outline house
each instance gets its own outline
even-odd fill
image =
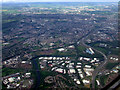
[[[4,80],[3,81],[3,82],[5,85],[8,84],[8,80],[6,79]]]
[[[75,69],[69,69],[69,71],[68,72],[72,74],[72,73],[76,73]]]
[[[91,59],[89,58],[85,58],[84,56],[84,60],[89,61]]]
[[[9,78],[8,79],[9,82],[14,82],[15,78],[16,77],[11,77]]]
[[[92,76],[92,73],[87,71],[85,72],[87,76]]]
[[[82,78],[80,79],[84,78],[83,74],[82,73],[78,75]]]
[[[64,74],[66,74],[66,70],[64,68],[63,72],[64,70]]]
[[[89,65],[85,65],[86,68],[91,68],[91,66]]]
[[[82,63],[77,63],[78,65]]]
[[[91,72],[95,70],[92,68],[85,68],[83,69],[86,73],[86,71],[91,71]]]
[[[56,57],[53,57],[53,60],[56,60]]]
[[[88,80],[84,80],[86,79],[82,80],[84,84],[90,84],[90,81]]]
[[[97,85],[100,85],[100,82],[97,80],[96,79]]]
[[[82,73],[82,70],[81,69],[77,69],[78,71],[78,73]]]
[[[112,72],[117,73],[118,73],[118,70],[114,70],[116,69],[112,70]]]
[[[66,63],[62,63],[62,66],[66,65],[64,64]]]
[[[40,60],[44,58],[42,57],[39,58]]]
[[[61,73],[63,73],[63,69],[59,68],[58,68],[54,71]]]
[[[56,69],[58,67],[54,67],[50,70],[52,71]]]
[[[82,60],[83,58],[84,57],[80,57],[79,60]]]
[[[77,84],[81,84],[79,80],[77,78],[76,82]]]
[[[71,49],[75,48],[74,45],[72,45],[70,46],[67,47]]]
[[[63,48],[57,49],[59,52],[65,51],[65,49]]]
[[[22,61],[21,63],[23,64],[27,62],[28,61]]]
[[[81,68],[81,66],[80,65],[76,65],[76,68]]]
[[[27,78],[31,76],[31,73],[25,73],[25,75]]]

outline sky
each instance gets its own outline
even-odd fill
[[[6,2],[116,2],[120,1],[120,0],[0,0],[1,3],[1,1]]]

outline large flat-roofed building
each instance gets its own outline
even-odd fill
[[[86,52],[90,54],[94,54],[94,52],[91,48],[87,48]]]

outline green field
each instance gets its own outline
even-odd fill
[[[2,69],[2,75],[3,77],[9,75],[14,74],[19,72],[23,72],[23,70],[22,69],[18,69],[8,68],[6,67]]]
[[[107,70],[108,68],[110,70],[116,66],[120,64],[120,63],[110,63],[110,62],[105,66]]]

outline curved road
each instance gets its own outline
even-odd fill
[[[92,83],[92,88],[95,88],[95,79],[97,75],[101,68],[104,67],[105,64],[107,63],[108,60],[107,56],[103,53],[101,51],[97,50],[96,49],[84,43],[84,41],[89,35],[92,34],[93,30],[86,34],[87,34],[80,38],[76,43],[73,43],[75,44],[78,45],[79,43],[82,43],[84,46],[88,48],[92,48],[93,50],[99,53],[104,57],[104,60],[103,63],[97,67],[94,71],[92,76],[92,82],[91,83]],[[38,77],[40,74],[39,70],[36,68],[36,71],[37,71]],[[36,87],[39,86],[39,83],[37,83]],[[75,56],[78,58],[78,55]],[[35,56],[34,58],[36,58]],[[78,43],[78,42],[80,42]],[[39,80],[38,81],[39,82]],[[37,56],[38,57],[38,56]]]
[[[108,61],[108,59],[106,55],[102,52],[98,50],[97,50],[94,48],[84,43],[85,38],[83,38],[81,43],[86,47],[89,48],[91,48],[95,51],[101,54],[104,58],[104,62],[102,63],[100,63],[102,64],[98,66],[94,71],[92,77],[92,83],[91,81],[92,85],[92,88],[95,88],[95,79],[99,71],[103,66],[104,68],[104,66]],[[88,37],[87,35],[86,37]]]

